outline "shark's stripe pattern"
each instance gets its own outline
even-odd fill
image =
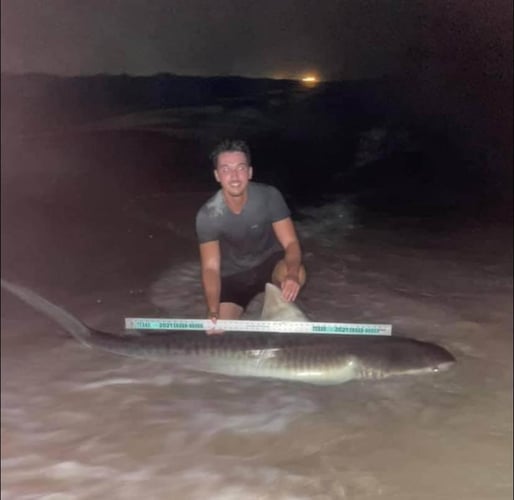
[[[325,385],[342,383],[354,379],[377,379],[398,375],[431,373],[447,369],[456,361],[450,353],[438,345],[402,337],[363,337],[314,334],[269,334],[241,332],[228,332],[223,335],[207,335],[202,332],[155,333],[120,336],[91,329],[68,312],[32,291],[1,279],[1,286],[34,308],[54,320],[83,344],[116,354],[137,358],[173,361],[191,369],[234,376],[262,377]],[[266,288],[263,315],[267,319],[277,313],[277,303],[282,300],[278,289],[269,284]],[[297,307],[283,301],[282,308]],[[305,316],[298,313],[298,318]]]

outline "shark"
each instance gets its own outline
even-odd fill
[[[117,355],[150,360],[169,361],[192,370],[235,377],[252,377],[283,380],[316,385],[331,385],[340,384],[353,380],[377,380],[399,376],[432,374],[448,370],[456,361],[453,355],[444,348],[436,344],[400,336],[366,336],[294,333],[226,332],[222,335],[208,335],[199,331],[147,332],[140,331],[133,334],[120,334],[105,332],[91,328],[71,313],[28,288],[1,279],[1,287],[36,310],[50,318],[85,347],[99,349]],[[261,319],[268,320],[306,321],[307,317],[297,305],[283,299],[279,288],[269,282],[265,287]]]

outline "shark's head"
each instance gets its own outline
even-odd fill
[[[401,337],[376,337],[372,342],[369,337],[363,338],[348,336],[346,342],[341,344],[343,350],[350,350],[355,356],[350,355],[349,362],[354,364],[354,368],[358,374],[357,378],[368,379],[378,379],[400,375],[410,375],[435,373],[447,370],[455,363],[455,357],[442,347],[434,344]],[[267,283],[265,289],[263,306],[260,319],[272,321],[309,321],[308,317],[304,314],[296,304],[286,301],[282,296],[281,290],[273,284]]]
[[[370,371],[367,375],[371,378],[382,378],[399,375],[410,375],[436,373],[448,370],[455,363],[455,359],[452,354],[442,347],[438,345],[406,338],[399,337],[386,339],[373,347],[381,352],[376,357],[371,350],[361,359],[365,360],[362,367],[365,371]]]
[[[287,301],[282,297],[282,293],[280,289],[271,283],[267,283],[265,289],[264,302],[261,314],[261,320],[276,321],[310,321],[307,317],[296,304]]]

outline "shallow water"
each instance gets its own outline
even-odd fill
[[[47,319],[2,293],[2,498],[9,499],[250,499],[503,499],[512,498],[512,253],[509,227],[473,224],[434,224],[422,219],[365,219],[341,201],[308,212],[298,225],[310,279],[298,303],[313,320],[393,324],[393,333],[439,343],[456,355],[457,363],[448,373],[320,387],[280,381],[231,378],[190,372],[172,364],[128,359],[81,347]],[[53,200],[45,202],[32,194],[13,202],[1,228],[10,239],[3,242],[2,276],[30,287],[62,305],[95,328],[121,331],[124,317],[164,313],[195,317],[204,311],[198,279],[199,270],[191,222],[198,205],[208,194],[202,186],[189,185],[188,189],[145,188],[121,202],[116,197],[74,213],[72,222]]]

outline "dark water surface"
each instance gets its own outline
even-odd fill
[[[441,343],[458,358],[454,370],[438,375],[321,388],[276,381],[238,379],[193,373],[169,364],[126,359],[82,348],[50,322],[3,292],[2,298],[2,499],[186,498],[191,499],[441,499],[454,498],[503,500],[512,497],[512,229],[494,219],[419,216],[392,216],[364,210],[345,198],[334,198],[308,206],[297,199],[295,215],[310,278],[299,303],[312,320],[393,324],[393,333]],[[35,289],[97,328],[121,332],[124,317],[166,313],[194,317],[203,311],[194,225],[195,211],[216,187],[201,170],[207,165],[199,144],[132,132],[102,134],[20,137],[2,151],[2,277]]]

